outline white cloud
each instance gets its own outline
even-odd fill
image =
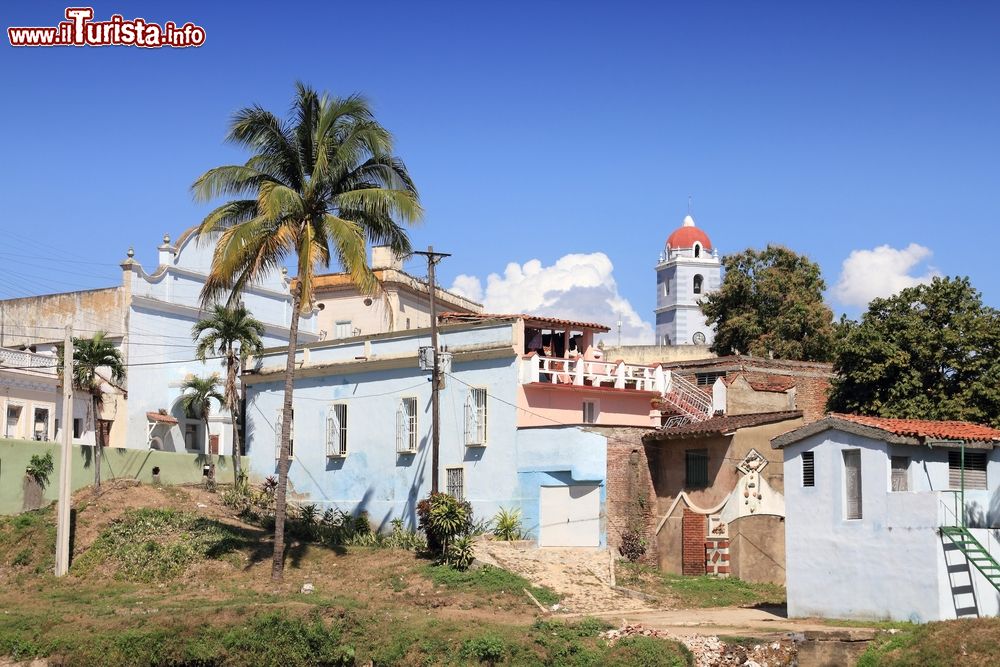
[[[871,300],[877,297],[887,297],[897,293],[904,288],[930,282],[933,277],[940,275],[933,267],[927,267],[924,275],[913,275],[915,269],[932,255],[932,251],[928,248],[912,242],[906,248],[898,249],[883,245],[870,250],[855,250],[844,260],[840,278],[833,290],[834,297],[842,304],[846,306],[866,307]]]
[[[588,254],[568,254],[557,260],[554,265],[544,267],[538,259],[529,260],[522,265],[515,262],[508,263],[503,275],[492,273],[486,279],[485,290],[479,277],[460,274],[454,281],[450,290],[482,303],[486,312],[501,313],[529,313],[604,324],[613,330],[603,338],[609,343],[617,342],[617,322],[620,314],[622,325],[622,342],[630,344],[652,344],[654,340],[652,325],[641,318],[626,298],[620,295],[613,274],[613,264],[605,254],[600,252]]]

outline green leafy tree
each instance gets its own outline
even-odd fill
[[[833,365],[837,374],[828,403],[831,410],[887,417],[966,420],[1000,427],[1000,311],[984,305],[980,294],[966,278],[935,278],[931,283],[905,289],[893,297],[873,300],[859,322],[846,321],[842,324]]]
[[[90,394],[95,436],[94,462],[95,470],[94,482],[96,489],[100,491],[101,481],[101,465],[104,443],[104,434],[99,424],[104,393],[103,384],[120,385],[126,380],[126,368],[120,351],[106,336],[106,332],[98,332],[91,338],[73,338],[73,364],[72,368],[74,389]],[[60,347],[58,367],[62,373],[64,349]],[[69,428],[70,424],[62,427]]]
[[[262,338],[265,330],[263,324],[252,317],[244,305],[238,304],[231,307],[220,305],[214,306],[211,315],[197,322],[192,329],[192,336],[197,343],[196,357],[204,362],[210,354],[222,356],[226,367],[226,379],[224,387],[225,404],[231,416],[232,426],[233,457],[235,482],[239,485],[242,473],[241,464],[241,444],[239,434],[239,412],[242,396],[242,386],[236,380],[248,357],[258,354],[262,347]]]
[[[187,416],[191,418],[201,418],[205,429],[204,448],[208,454],[209,430],[209,418],[211,414],[211,401],[216,401],[220,406],[225,404],[225,398],[219,391],[221,380],[217,374],[205,377],[199,377],[195,376],[187,378],[182,385],[181,406]]]
[[[740,353],[794,360],[813,361],[829,361],[834,335],[833,314],[822,298],[826,287],[818,265],[806,257],[784,247],[770,245],[762,251],[751,249],[722,258],[725,273],[721,288],[702,299],[701,306],[709,324],[716,325],[716,334],[711,350],[721,355]]]
[[[206,304],[228,294],[231,304],[238,300],[239,293],[291,259],[296,265],[296,278],[290,290],[294,315],[312,308],[314,276],[333,261],[341,266],[361,292],[375,293],[379,284],[368,263],[367,242],[386,245],[400,255],[412,249],[404,225],[422,217],[417,191],[403,163],[393,153],[393,137],[375,119],[368,102],[358,95],[334,99],[298,83],[291,119],[285,121],[258,106],[243,108],[232,119],[227,139],[252,153],[246,164],[215,167],[199,177],[192,187],[196,199],[205,201],[220,197],[236,197],[210,212],[197,229],[199,235],[217,237],[210,273],[201,296]],[[279,450],[272,579],[283,578],[289,435],[292,419],[293,373],[299,318],[291,317]]]

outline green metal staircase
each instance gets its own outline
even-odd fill
[[[940,533],[948,538],[976,569],[1000,592],[1000,565],[966,527],[959,526],[944,526],[940,528]]]

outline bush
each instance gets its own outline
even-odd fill
[[[622,556],[631,562],[637,562],[646,553],[647,547],[647,543],[637,530],[627,529],[621,534],[621,544],[619,547],[619,551]]]
[[[462,652],[463,657],[470,658],[490,664],[493,664],[503,659],[506,652],[506,648],[504,640],[500,637],[494,634],[487,634],[480,637],[476,637],[468,639],[463,643]]]
[[[32,456],[25,472],[27,477],[35,481],[40,487],[45,488],[49,483],[49,476],[53,472],[54,466],[53,458],[51,452],[46,452],[44,456],[36,454]]]
[[[419,519],[419,528],[423,530],[427,539],[428,550],[441,560],[446,560],[451,542],[457,537],[470,535],[474,522],[471,504],[444,493],[433,493],[428,497],[417,504],[417,512]]]
[[[449,546],[444,556],[444,563],[462,571],[467,570],[471,565],[475,558],[473,539],[469,536],[462,536],[455,539]]]
[[[520,509],[516,509],[508,510],[502,507],[494,517],[492,532],[497,539],[505,541],[519,540],[524,538],[524,533],[522,528],[521,513]]]

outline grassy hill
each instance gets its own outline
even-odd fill
[[[574,665],[688,665],[690,655],[677,643],[641,637],[608,648],[597,636],[606,625],[590,618],[570,624],[544,618],[522,590],[532,585],[516,575],[494,567],[461,573],[438,567],[411,551],[357,547],[335,549],[299,542],[290,543],[285,581],[277,586],[270,581],[270,536],[258,527],[242,522],[212,494],[197,489],[141,486],[115,482],[96,498],[85,490],[76,496],[71,574],[59,580],[52,576],[55,536],[53,507],[0,520],[0,655],[20,659],[49,656],[56,665],[428,665],[477,664]],[[534,588],[535,596],[547,601],[553,592]],[[312,584],[313,593],[301,592],[306,583]]]

